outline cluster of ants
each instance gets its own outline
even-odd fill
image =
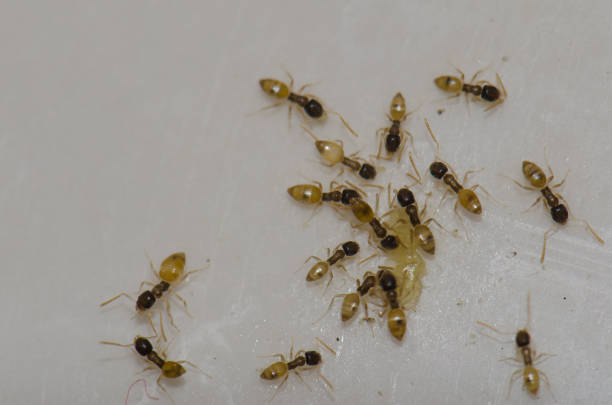
[[[343,323],[353,319],[362,302],[365,313],[364,321],[371,322],[376,320],[368,315],[368,303],[380,307],[379,317],[387,316],[387,326],[392,336],[401,342],[406,330],[406,308],[414,309],[421,293],[421,279],[425,273],[426,266],[419,250],[430,256],[435,254],[436,247],[434,235],[428,225],[434,223],[445,230],[433,217],[422,220],[427,204],[420,210],[410,185],[392,191],[391,183],[386,187],[366,182],[358,186],[348,181],[342,183],[332,180],[326,192],[321,182],[314,181],[310,184],[298,184],[287,189],[289,194],[295,201],[314,206],[313,213],[322,205],[330,206],[347,221],[358,220],[351,225],[355,228],[367,227],[368,242],[377,252],[359,262],[360,265],[375,256],[381,255],[390,261],[389,265],[378,266],[378,271],[366,271],[361,278],[356,280],[356,289],[352,292],[334,295],[327,310],[321,319],[327,315],[337,298],[343,298],[340,314]],[[463,221],[458,211],[460,206],[471,215],[479,216],[483,211],[482,205],[475,191],[479,188],[490,196],[484,188],[477,184],[468,188],[464,187],[468,177],[474,170],[466,172],[461,181],[450,165],[439,157],[440,146],[426,118],[425,126],[436,147],[436,160],[429,165],[429,173],[447,189],[441,199],[440,206],[449,192],[457,197],[453,210],[463,226]],[[565,199],[551,190],[562,185],[566,179],[552,186],[554,175],[548,163],[549,176],[535,163],[524,161],[521,169],[530,185],[524,185],[513,179],[521,188],[542,193],[529,208],[542,201],[556,224],[545,232],[540,262],[544,262],[547,238],[556,226],[568,223],[570,216]],[[289,103],[289,120],[294,106],[305,121],[324,121],[327,112],[337,115],[351,134],[359,136],[340,114],[325,107],[321,101],[311,94],[302,94],[307,84],[294,93],[293,78],[289,73],[290,85],[270,78],[260,80],[261,89],[279,101],[263,109]],[[378,143],[377,153],[371,157],[400,163],[408,142],[414,146],[414,136],[401,126],[409,115],[404,97],[399,91],[393,98],[387,115],[390,125],[377,131]],[[473,100],[487,104],[485,112],[502,104],[508,96],[500,76],[496,75],[496,85],[484,80],[475,81],[481,71],[477,72],[469,83],[465,81],[464,74],[460,71],[460,77],[447,75],[434,79],[435,86],[455,97],[465,94],[466,102]],[[516,361],[523,366],[512,374],[508,395],[515,380],[522,375],[524,386],[531,395],[537,395],[542,377],[554,398],[547,375],[535,368],[536,364],[554,355],[547,353],[536,354],[530,345],[530,336],[526,327],[515,334],[518,357],[502,359]],[[342,141],[320,140],[307,126],[301,126],[314,140],[316,149],[326,166],[341,164],[366,181],[375,179],[377,172],[376,166],[355,154],[346,156]],[[325,261],[313,255],[306,260],[317,260],[307,273],[306,279],[309,283],[321,279],[329,273],[328,288],[334,275],[331,269],[334,265],[350,276],[341,261],[358,253],[360,249],[358,242],[349,241],[338,245]],[[298,359],[288,362],[282,357],[283,362],[273,364],[260,375],[265,379],[287,378],[286,372],[293,369],[300,378],[298,370],[315,366]],[[389,211],[377,218],[380,192],[386,188]],[[414,161],[412,152],[408,153],[413,172],[406,175],[416,183],[422,185],[423,181]],[[375,210],[366,201],[366,187],[378,188]],[[584,224],[598,242],[605,243],[584,219],[571,218]],[[478,324],[500,334],[505,333],[479,320]],[[531,315],[529,293],[527,299],[529,326]],[[271,369],[280,369],[281,373],[274,373]],[[345,172],[342,166],[339,176]]]
[[[316,323],[328,314],[337,298],[343,298],[339,317],[344,324],[353,319],[362,304],[365,315],[362,320],[371,324],[377,320],[369,315],[368,304],[378,307],[380,319],[386,316],[389,333],[399,342],[404,338],[407,324],[405,310],[415,308],[420,297],[426,266],[421,251],[430,257],[436,253],[435,237],[428,224],[433,223],[446,230],[434,217],[424,219],[427,203],[420,210],[411,186],[424,184],[410,151],[408,155],[413,172],[406,175],[415,183],[392,191],[391,183],[386,187],[369,182],[357,185],[347,180],[343,183],[332,180],[326,192],[321,182],[314,181],[310,184],[299,184],[288,188],[288,193],[294,200],[314,207],[313,214],[323,205],[329,205],[342,217],[350,222],[354,228],[367,229],[369,245],[377,251],[358,263],[362,264],[379,255],[389,261],[374,271],[365,271],[361,279],[356,279],[355,291],[333,295],[326,312]],[[153,332],[152,336],[135,336],[133,342],[127,344],[105,341],[100,344],[130,347],[149,364],[144,370],[159,369],[158,387],[174,402],[162,382],[162,378],[175,379],[185,374],[184,363],[205,374],[198,366],[187,360],[167,361],[166,348],[156,352],[151,339],[168,342],[163,321],[162,301],[170,324],[178,331],[170,310],[170,296],[180,300],[189,316],[185,300],[175,289],[192,274],[204,269],[185,271],[186,257],[184,253],[174,253],[163,261],[158,271],[149,263],[158,283],[142,282],[139,291],[147,284],[151,288],[140,293],[136,299],[124,292],[99,304],[103,307],[123,296],[135,302],[137,312],[146,316]],[[461,181],[451,165],[440,158],[438,142],[426,118],[425,126],[436,147],[436,160],[428,166],[430,174],[446,188],[440,206],[448,193],[455,194],[454,212],[463,225],[458,207],[477,217],[484,211],[475,191],[479,188],[488,195],[485,189],[477,184],[468,188],[463,187],[472,171],[466,172]],[[308,85],[293,93],[293,79],[290,74],[289,85],[275,79],[262,79],[259,84],[266,93],[276,98],[277,102],[263,109],[289,103],[289,120],[294,106],[306,122],[312,120],[323,121],[328,113],[336,115],[352,135],[359,136],[341,115],[329,109],[313,95],[301,93]],[[411,113],[407,111],[404,97],[398,92],[392,99],[388,115],[390,126],[377,130],[378,150],[372,158],[400,162],[409,137],[413,147],[415,137],[401,125]],[[480,71],[467,84],[461,71],[460,77],[442,76],[433,80],[437,87],[457,97],[464,94],[467,102],[474,100],[488,104],[487,111],[503,103],[508,95],[499,75],[496,85],[484,80],[475,81]],[[524,185],[513,179],[521,188],[542,193],[530,208],[542,201],[556,224],[567,224],[570,214],[563,198],[551,190],[562,185],[564,180],[551,186],[554,176],[549,165],[550,177],[535,163],[523,161],[522,170],[530,185]],[[273,354],[280,360],[265,368],[260,375],[263,380],[281,380],[270,400],[277,394],[292,372],[305,384],[300,372],[314,368],[331,391],[333,384],[319,371],[323,356],[316,350],[300,350],[294,353],[293,344],[287,357],[283,354]],[[508,395],[514,381],[522,375],[524,387],[533,395],[538,395],[541,375],[550,391],[548,377],[534,365],[555,355],[547,353],[536,354],[526,326],[515,334],[518,357],[504,358],[522,365],[512,374]],[[314,139],[316,149],[325,164],[331,167],[342,163],[341,176],[345,167],[365,181],[376,179],[377,167],[354,154],[346,156],[342,141],[320,140],[307,126],[301,126]],[[306,276],[306,281],[315,282],[329,275],[326,290],[332,282],[334,266],[350,276],[342,261],[357,255],[362,250],[356,241],[346,241],[329,252],[326,260],[311,255],[306,261],[315,259]],[[377,217],[380,193],[386,189],[389,211]],[[378,189],[375,209],[367,201],[367,187]],[[557,228],[553,227],[545,232],[540,262],[544,261],[548,235]],[[605,243],[584,219],[572,218],[583,223],[600,243]],[[320,338],[315,338],[317,344],[335,355],[335,351]],[[131,385],[126,397],[126,405],[132,387],[141,380],[145,385],[145,394],[152,399],[158,399],[148,394],[145,380],[139,379]],[[479,320],[480,325],[499,334],[505,333]],[[159,332],[153,321],[153,311],[159,311]],[[528,326],[531,318],[530,298],[527,294]]]

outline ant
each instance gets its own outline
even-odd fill
[[[399,163],[401,161],[402,153],[405,147],[405,135],[410,137],[412,146],[414,143],[414,138],[410,132],[400,127],[402,122],[413,112],[406,112],[406,106],[404,98],[400,91],[393,98],[390,107],[390,112],[387,116],[391,122],[391,127],[380,128],[377,132],[377,136],[380,137],[378,152],[376,156],[379,160],[381,156],[383,141],[388,154],[395,153],[399,148],[398,161]],[[391,158],[384,158],[382,159],[391,160]]]
[[[358,243],[353,241],[349,241],[337,246],[334,250],[334,254],[329,257],[329,248],[328,251],[328,259],[325,261],[316,256],[310,256],[305,263],[314,258],[319,261],[311,267],[306,277],[306,281],[313,281],[318,280],[327,274],[331,266],[336,265],[348,273],[345,267],[338,262],[346,257],[354,256],[358,253],[360,248]],[[331,272],[327,287],[329,286],[333,278],[333,272]],[[341,250],[337,248],[341,246]]]
[[[490,102],[492,103],[484,110],[487,111],[504,102],[508,95],[500,76],[496,73],[497,84],[500,89],[488,81],[482,80],[474,83],[475,79],[483,70],[480,70],[476,72],[469,83],[465,83],[464,73],[460,70],[455,68],[461,74],[461,79],[454,76],[441,76],[434,79],[436,86],[442,90],[448,92],[457,93],[453,97],[459,97],[462,91],[465,93],[466,100],[469,104],[469,94],[473,95],[475,100]]]
[[[556,400],[551,389],[549,380],[546,374],[542,371],[536,368],[535,365],[557,355],[544,352],[536,355],[535,350],[530,347],[531,338],[527,329],[531,322],[530,292],[527,295],[527,305],[528,319],[526,327],[516,332],[515,337],[515,341],[519,357],[508,357],[500,359],[500,361],[513,361],[523,366],[511,375],[507,397],[509,398],[513,382],[518,378],[522,372],[524,386],[531,395],[536,396],[539,390],[540,374],[544,379],[547,387],[556,403]],[[477,321],[478,324],[487,328],[501,335],[513,335],[514,333],[503,332],[481,321]],[[480,333],[495,340],[500,340],[488,334]]]
[[[173,379],[177,378],[186,373],[186,371],[182,364],[187,364],[196,369],[201,371],[196,365],[186,360],[174,361],[168,361],[163,358],[167,357],[164,349],[161,356],[153,349],[153,345],[151,343],[146,337],[136,336],[134,339],[133,343],[124,344],[106,341],[100,341],[99,344],[111,345],[125,347],[129,347],[133,346],[134,350],[148,362],[152,364],[141,371],[142,372],[152,369],[156,367],[160,369],[160,374],[157,380],[157,384],[172,401],[174,404],[174,401],[166,389],[161,383],[162,377]]]
[[[392,335],[398,340],[402,340],[406,330],[406,317],[402,308],[400,307],[398,285],[397,280],[390,267],[379,266],[379,270],[376,276],[379,286],[383,291],[387,302],[390,308],[388,315],[388,328]]]
[[[308,351],[301,350],[296,353],[294,359],[293,348],[293,343],[290,349],[289,358],[294,360],[288,361],[283,354],[275,354],[268,356],[259,356],[262,357],[280,357],[281,361],[272,364],[262,371],[260,378],[268,380],[272,380],[284,377],[282,381],[278,386],[273,396],[267,402],[271,402],[280,389],[287,380],[289,376],[288,372],[293,371],[304,384],[312,391],[310,387],[302,378],[298,370],[302,371],[315,368],[323,362],[321,354],[317,351],[312,350]],[[317,369],[317,373],[323,380],[332,391],[334,387],[327,378]],[[333,354],[336,355],[335,351],[319,338],[315,338],[318,344],[322,345]]]
[[[351,209],[355,217],[362,223],[368,223],[372,228],[375,235],[381,240],[380,244],[384,250],[393,250],[397,248],[402,244],[398,237],[388,233],[387,229],[382,225],[380,221],[375,215],[373,210],[369,204],[362,199],[351,199]],[[369,259],[370,258],[362,260],[362,262]]]
[[[482,214],[482,206],[474,190],[479,187],[486,193],[489,194],[483,187],[477,184],[467,189],[462,186],[457,179],[457,175],[449,164],[442,161],[436,161],[431,164],[429,168],[431,175],[437,179],[442,180],[447,187],[458,195],[457,201],[454,208],[455,214],[461,219],[457,211],[459,204],[469,212],[478,215]],[[425,123],[430,135],[436,144],[436,156],[439,156],[439,144],[431,129],[427,119],[425,119]],[[476,172],[478,170],[472,170],[465,173],[462,183],[465,183],[469,174]],[[419,183],[421,180],[415,178]],[[448,174],[449,168],[451,172]]]
[[[294,79],[290,73],[286,72],[290,79],[289,86],[279,80],[270,78],[260,79],[259,83],[263,91],[279,100],[279,101],[262,109],[263,110],[278,106],[285,102],[290,102],[302,107],[303,111],[298,109],[298,110],[306,120],[313,118],[321,121],[326,118],[326,112],[321,101],[314,96],[309,94],[298,94],[311,84],[306,84],[299,89],[297,93],[293,92]],[[337,115],[343,124],[356,138],[358,135],[340,114],[334,111],[327,109],[330,113]],[[291,115],[294,104],[289,104],[289,122],[291,119]]]
[[[361,284],[360,279],[356,280],[357,285],[356,292],[343,294],[336,294],[331,300],[328,308],[324,315],[318,320],[313,323],[315,323],[324,318],[329,312],[336,298],[343,297],[343,300],[341,310],[341,320],[345,322],[353,318],[359,307],[360,301],[360,297],[364,297],[376,284],[377,280],[375,275],[372,272],[366,271],[363,276],[363,281]],[[373,320],[368,315],[367,301],[364,298],[363,303],[366,315],[365,320]]]
[[[567,203],[562,196],[554,194],[551,189],[559,187],[565,183],[565,178],[560,182],[554,185],[549,186],[554,177],[551,167],[546,163],[551,174],[548,178],[542,169],[534,163],[527,161],[522,161],[522,170],[524,175],[532,187],[524,185],[517,181],[512,179],[517,185],[524,189],[541,192],[542,193],[528,209],[532,208],[542,200],[545,207],[550,209],[551,216],[554,222],[563,225],[568,222],[569,212],[565,204]],[[582,222],[598,242],[604,244],[604,240],[596,234],[588,222],[584,219],[574,218],[573,221]],[[540,262],[543,263],[545,258],[546,244],[549,233],[555,230],[555,225],[546,231],[544,235],[544,240]],[[560,201],[565,203],[564,205]]]
[[[350,159],[344,155],[343,144],[341,140],[338,140],[338,142],[319,140],[313,132],[304,126],[301,127],[312,136],[315,141],[315,146],[321,156],[327,163],[326,165],[330,167],[340,163],[348,167],[355,172],[359,174],[359,176],[367,180],[375,178],[376,174],[376,170],[374,166],[366,162],[362,164],[357,159],[361,158]],[[343,167],[339,175],[343,174],[344,169]],[[354,153],[351,157],[354,157]]]
[[[407,187],[403,187],[396,191],[396,197],[398,202],[401,207],[405,208],[405,212],[409,218],[410,222],[413,227],[414,235],[420,247],[426,252],[433,255],[435,252],[435,240],[433,234],[427,225],[431,222],[436,223],[440,228],[444,229],[434,218],[430,218],[421,223],[420,217],[427,210],[425,205],[419,214],[419,212],[413,192]],[[387,190],[390,195],[390,183]]]
[[[186,258],[185,253],[179,252],[169,256],[162,262],[158,274],[156,271],[150,259],[150,267],[154,274],[160,281],[156,284],[145,281],[142,282],[139,289],[144,285],[150,285],[154,287],[141,293],[135,301],[137,312],[142,313],[152,308],[156,301],[164,296],[164,294],[171,294],[182,302],[188,315],[191,316],[187,309],[187,304],[184,298],[174,291],[170,290],[173,287],[178,285],[182,282],[190,275],[203,269],[192,270],[184,273]],[[122,296],[126,297],[133,301],[135,300],[128,294],[124,292],[100,304],[100,308],[112,302]],[[166,311],[171,323],[174,328],[178,330],[170,311],[170,301],[166,298]],[[154,332],[157,333],[152,321],[150,312],[147,312],[149,322]],[[160,316],[160,325],[163,337],[165,341],[166,339],[163,327],[163,322]]]

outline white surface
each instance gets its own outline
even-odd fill
[[[318,335],[338,350],[337,358],[326,357],[322,372],[333,382],[335,403],[504,404],[512,367],[497,360],[513,353],[513,349],[477,334],[476,319],[510,331],[525,325],[525,294],[531,290],[535,348],[559,355],[542,364],[560,404],[607,404],[611,399],[612,212],[610,124],[612,76],[611,2],[452,2],[356,2],[344,5],[327,2],[173,2],[135,1],[3,3],[0,14],[0,163],[3,276],[0,298],[3,310],[1,403],[43,404],[120,403],[144,363],[127,349],[97,345],[101,339],[129,342],[135,334],[148,334],[147,324],[133,316],[133,303],[122,301],[101,310],[97,304],[122,290],[134,294],[141,280],[151,280],[144,251],[157,263],[173,251],[185,250],[191,269],[211,260],[211,267],[179,290],[188,299],[193,321],[175,304],[174,314],[182,331],[169,350],[170,359],[187,358],[215,377],[212,381],[192,371],[166,386],[178,404],[259,404],[272,395],[275,387],[260,380],[258,372],[269,363],[256,355],[288,351],[293,336],[297,348],[310,348]],[[417,162],[437,200],[440,194],[425,171],[434,154],[422,121],[427,116],[441,143],[441,153],[459,172],[484,167],[474,178],[507,205],[499,205],[485,196],[482,220],[466,220],[471,243],[436,230],[438,253],[429,263],[422,297],[402,344],[395,343],[381,322],[373,339],[365,324],[340,325],[338,307],[318,325],[311,325],[326,309],[331,294],[353,288],[339,273],[324,298],[321,286],[307,286],[298,268],[305,258],[354,237],[349,225],[325,208],[304,228],[311,211],[288,199],[286,187],[312,179],[328,182],[338,171],[320,166],[310,138],[300,130],[296,116],[288,131],[286,107],[246,116],[271,101],[257,86],[260,77],[285,79],[283,65],[293,73],[298,84],[320,82],[310,90],[345,117],[362,136],[353,140],[333,117],[314,130],[323,139],[343,138],[347,152],[375,153],[375,129],[388,125],[384,114],[395,91],[402,91],[410,108],[422,107],[405,122],[416,138]],[[608,244],[600,246],[582,226],[572,225],[552,236],[545,267],[538,262],[543,234],[552,221],[541,208],[521,214],[537,195],[518,189],[499,172],[521,179],[520,163],[524,158],[543,164],[545,147],[558,177],[571,170],[562,192],[578,216],[587,218]],[[475,103],[468,114],[463,98],[447,102],[431,81],[437,75],[454,72],[449,61],[470,74],[489,65],[483,79],[500,72],[510,95],[506,103],[488,115]],[[274,403],[332,403],[331,397],[314,377],[306,374],[312,393],[292,375]],[[376,182],[407,183],[407,160],[399,167],[389,164]],[[450,204],[442,206],[438,219],[449,228],[459,227]],[[533,403],[517,382],[511,395],[511,403]],[[130,403],[146,403],[140,385],[133,390]],[[552,403],[550,393],[543,389],[538,403]],[[356,277],[368,269],[348,268]],[[145,374],[152,387],[157,374]]]

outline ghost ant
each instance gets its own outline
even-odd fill
[[[483,70],[476,71],[469,84],[465,82],[464,72],[456,68],[460,74],[461,78],[446,75],[435,78],[434,81],[437,87],[444,91],[455,93],[454,97],[460,96],[463,91],[465,94],[466,102],[469,103],[469,95],[471,94],[475,100],[492,103],[484,111],[490,110],[500,104],[504,102],[508,95],[500,76],[496,73],[497,84],[499,88],[495,86],[491,83],[485,80],[481,80],[475,83],[476,78]]]
[[[306,84],[299,89],[295,94],[293,90],[294,79],[290,73],[286,72],[290,79],[289,86],[279,80],[270,78],[260,79],[259,83],[263,91],[279,100],[279,101],[263,108],[261,110],[272,108],[280,105],[286,102],[290,102],[289,107],[289,121],[290,123],[293,106],[292,102],[303,109],[297,109],[306,121],[312,118],[321,121],[325,119],[327,115],[323,103],[314,96],[309,94],[299,94],[307,87],[311,84]],[[329,113],[337,115],[343,124],[356,138],[358,135],[338,112],[327,109]]]
[[[175,402],[161,382],[162,377],[172,379],[178,378],[187,372],[181,364],[187,364],[211,378],[201,370],[193,363],[186,360],[174,361],[165,360],[166,356],[165,349],[161,352],[161,356],[154,350],[152,345],[148,338],[137,335],[132,343],[125,344],[107,341],[100,341],[99,344],[111,345],[123,347],[132,347],[146,362],[153,364],[140,371],[143,372],[151,369],[160,368],[160,374],[156,381],[158,386],[171,400],[173,404]]]
[[[362,302],[365,310],[365,316],[364,320],[370,321],[373,319],[368,316],[368,309],[365,297],[374,286],[375,288],[377,281],[376,277],[373,272],[366,271],[363,276],[363,283],[358,278],[356,281],[357,285],[356,292],[341,294],[336,294],[331,300],[327,310],[323,316],[313,323],[314,324],[324,318],[330,311],[336,298],[343,297],[341,309],[341,320],[344,322],[348,321],[353,318],[359,307],[360,303],[360,297],[364,297]]]
[[[190,275],[204,269],[198,269],[184,272],[186,260],[185,253],[179,252],[168,256],[161,264],[159,272],[156,271],[151,260],[149,260],[151,269],[155,276],[160,281],[156,284],[146,281],[141,283],[139,290],[145,285],[150,285],[152,288],[141,293],[135,301],[128,293],[123,292],[101,303],[100,308],[114,301],[122,296],[124,296],[136,302],[136,309],[138,313],[146,312],[150,324],[154,332],[157,333],[152,321],[150,312],[148,310],[153,307],[156,301],[164,297],[166,304],[166,311],[171,323],[174,328],[178,330],[170,311],[170,306],[169,295],[174,296],[183,303],[186,313],[190,316],[185,299],[171,288],[179,285]],[[163,322],[160,316],[160,325],[163,339],[167,341],[163,326]]]
[[[314,258],[319,261],[311,267],[306,277],[306,281],[312,281],[319,280],[329,272],[331,266],[337,266],[348,273],[346,269],[342,264],[338,262],[346,257],[354,256],[358,253],[360,248],[358,243],[353,241],[349,241],[339,245],[334,249],[334,253],[331,256],[328,248],[328,258],[324,261],[316,256],[310,256],[305,263]],[[329,286],[333,278],[333,270],[330,274],[330,278],[327,284],[327,288]],[[337,248],[341,246],[341,250]]]
[[[355,157],[353,156],[356,154],[350,155],[353,159],[345,156],[342,141],[338,139],[338,142],[319,140],[313,132],[304,126],[301,127],[312,136],[315,141],[315,146],[323,159],[327,162],[326,165],[330,167],[340,163],[348,167],[353,171],[359,174],[359,176],[367,180],[375,179],[376,173],[376,168],[368,162],[360,163],[361,158]],[[339,175],[343,173],[344,169],[343,167]]]
[[[508,357],[500,359],[500,361],[513,361],[522,366],[511,375],[507,398],[509,398],[513,383],[522,373],[524,386],[531,395],[536,396],[540,385],[540,375],[542,376],[548,389],[556,403],[556,399],[551,389],[549,380],[546,374],[534,366],[552,357],[556,356],[555,354],[545,353],[536,354],[535,350],[531,348],[530,343],[531,338],[528,331],[531,321],[530,293],[527,293],[527,308],[528,318],[526,327],[516,332],[515,337],[516,348],[519,355],[518,357]],[[481,321],[477,321],[478,324],[487,328],[501,335],[513,335],[514,333],[503,332],[488,324]],[[483,335],[495,340],[499,339],[481,332]]]
[[[275,354],[268,356],[258,356],[261,357],[280,357],[281,361],[276,362],[270,365],[261,372],[260,377],[267,380],[274,380],[284,377],[281,383],[278,385],[274,394],[267,402],[272,401],[280,389],[287,380],[289,376],[289,371],[293,371],[304,384],[311,390],[311,388],[303,379],[299,371],[309,370],[320,366],[323,362],[321,354],[317,351],[312,350],[310,351],[301,350],[295,353],[295,359],[293,351],[294,348],[292,343],[290,350],[289,357],[290,361],[288,361],[283,354]],[[319,338],[315,338],[318,346],[320,344],[333,354],[336,355],[335,351]],[[317,369],[317,373],[331,390],[333,390],[333,386],[329,380]]]
[[[522,161],[522,170],[525,177],[532,186],[526,186],[513,179],[512,180],[520,187],[527,190],[540,191],[541,194],[528,209],[533,207],[542,201],[545,207],[550,209],[551,216],[554,222],[558,224],[563,225],[568,222],[569,214],[567,203],[562,196],[554,193],[550,190],[559,187],[563,185],[566,179],[565,178],[560,182],[554,185],[549,185],[552,181],[554,177],[553,171],[547,162],[547,167],[551,174],[548,178],[542,169],[534,163],[527,161]],[[586,220],[574,217],[571,221],[582,222],[591,233],[596,240],[602,244],[606,242],[595,232]],[[555,225],[545,232],[541,257],[539,262],[543,263],[545,258],[547,239],[550,233],[556,229]],[[565,204],[561,203],[562,200]]]
[[[411,141],[411,145],[414,145],[414,138],[410,132],[401,128],[401,123],[413,112],[406,112],[406,106],[404,98],[400,91],[393,98],[390,107],[390,111],[387,116],[391,122],[391,126],[389,127],[380,128],[376,134],[380,138],[378,150],[376,157],[378,159],[392,160],[388,158],[381,157],[383,143],[388,154],[395,153],[399,148],[398,158],[398,162],[400,162],[405,145],[405,136],[409,136]]]
[[[457,179],[457,175],[448,163],[438,160],[432,163],[429,168],[431,175],[435,178],[442,181],[445,185],[457,195],[457,200],[454,207],[454,212],[463,224],[463,221],[456,210],[460,204],[464,209],[473,214],[480,215],[482,212],[482,206],[477,196],[474,191],[477,188],[481,188],[487,195],[491,196],[482,186],[478,184],[466,189]],[[424,120],[429,133],[436,145],[436,157],[439,159],[439,144],[431,129],[427,119]],[[464,176],[462,183],[466,182],[468,175],[480,171],[481,169],[467,171]]]

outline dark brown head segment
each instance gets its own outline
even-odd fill
[[[519,330],[516,335],[516,338],[515,338],[517,346],[520,348],[527,346],[530,344],[530,337],[529,333],[525,330]]]
[[[359,199],[361,198],[359,194],[356,190],[350,189],[343,189],[341,199],[342,204],[346,205],[350,205],[352,199]]]
[[[359,175],[363,178],[369,180],[375,178],[376,174],[376,169],[372,165],[368,163],[364,163],[361,167],[359,171]]]
[[[413,193],[407,188],[401,188],[397,193],[397,199],[400,206],[405,207],[407,206],[415,203],[415,199]]]
[[[321,361],[321,356],[318,352],[314,351],[307,351],[304,353],[306,360],[306,364],[309,365],[313,366],[319,364]]]
[[[393,290],[397,287],[397,282],[395,276],[390,271],[384,270],[380,270],[377,274],[379,284],[384,291],[388,291]]]
[[[388,134],[385,140],[385,146],[387,151],[392,153],[397,151],[399,148],[401,144],[401,139],[399,135],[395,134]]]
[[[323,111],[324,111],[322,106],[321,103],[314,99],[311,99],[304,107],[305,112],[311,117],[314,118],[319,118],[323,115]]]
[[[567,222],[569,215],[567,208],[562,204],[559,204],[559,205],[552,207],[550,211],[552,217],[554,221],[561,224],[565,224]]]
[[[359,251],[360,248],[358,243],[354,241],[351,241],[347,242],[342,245],[342,249],[344,252],[346,256],[352,256],[356,255]]]
[[[499,98],[500,94],[499,90],[494,86],[489,85],[485,85],[482,89],[481,98],[487,101],[491,102],[495,101]]]
[[[388,235],[382,239],[380,244],[384,249],[391,250],[396,249],[399,245],[399,243],[397,237],[393,235]]]
[[[148,339],[141,337],[137,337],[134,341],[134,347],[137,352],[142,356],[146,356],[152,352],[153,350],[152,344],[150,343]]]
[[[143,311],[149,309],[153,306],[156,301],[156,299],[154,295],[151,291],[147,290],[140,294],[138,298],[137,297],[136,308],[139,311]]]
[[[448,172],[448,168],[444,163],[440,162],[433,162],[430,166],[429,170],[432,176],[438,179],[442,179],[443,176]]]

